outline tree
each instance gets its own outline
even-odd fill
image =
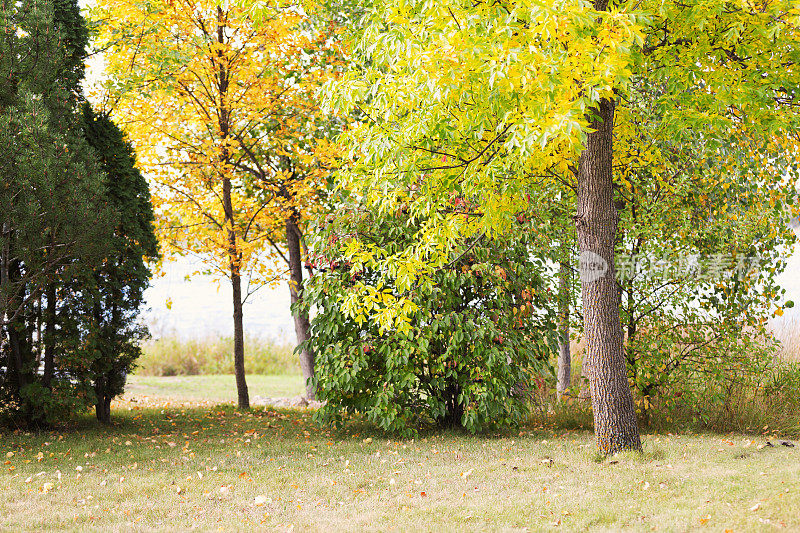
[[[61,321],[57,289],[72,284],[103,257],[110,226],[110,213],[102,207],[103,192],[100,173],[90,148],[84,140],[75,114],[83,63],[75,61],[76,50],[85,44],[85,32],[79,31],[82,20],[75,2],[32,1],[2,4],[0,44],[0,71],[7,82],[0,89],[0,169],[4,175],[2,201],[2,234],[0,238],[0,324],[3,330],[0,379],[5,414],[27,425],[45,424],[68,414],[84,401],[85,396],[67,375],[57,372],[55,347],[63,336],[58,327]]]
[[[240,409],[249,407],[244,366],[243,304],[254,289],[282,278],[286,271],[275,262],[282,259],[288,268],[292,302],[301,299],[304,216],[317,205],[319,181],[325,174],[316,163],[316,140],[325,130],[314,97],[314,88],[329,77],[330,67],[324,64],[325,34],[307,24],[304,15],[292,8],[266,6],[257,24],[244,6],[181,1],[148,3],[124,0],[102,2],[96,16],[103,20],[101,39],[113,46],[108,58],[108,71],[116,81],[117,109],[149,175],[155,180],[156,212],[160,237],[170,252],[195,255],[204,261],[209,271],[228,278],[233,289],[234,357]],[[307,336],[308,316],[295,316],[299,342]],[[308,379],[313,371],[313,354],[306,352],[301,364]],[[249,278],[253,287],[242,288],[242,276]]]
[[[698,395],[712,396],[707,391],[732,386],[762,371],[774,351],[765,328],[768,318],[784,312],[780,304],[782,293],[775,280],[795,240],[789,221],[798,210],[797,174],[794,148],[785,142],[778,146],[760,146],[754,140],[736,132],[714,144],[699,136],[678,141],[661,129],[661,111],[649,105],[662,90],[655,84],[631,86],[627,95],[630,106],[624,128],[618,129],[618,167],[615,173],[616,197],[620,210],[620,232],[615,252],[622,271],[618,277],[622,298],[621,316],[626,339],[625,356],[641,415],[648,420],[651,402],[658,400],[663,405],[678,402],[693,408],[699,401]]]
[[[696,137],[711,146],[741,134],[751,138],[767,159],[775,153],[776,139],[792,138],[796,123],[798,12],[787,2],[733,5],[721,0],[674,3],[645,2],[614,4],[599,0],[593,4],[569,1],[550,6],[522,1],[430,4],[388,1],[375,3],[366,13],[354,38],[359,67],[330,89],[330,102],[346,110],[358,106],[368,119],[349,134],[350,163],[342,183],[355,189],[379,210],[389,212],[403,189],[423,176],[418,198],[409,207],[409,217],[427,220],[410,246],[398,253],[352,245],[349,255],[368,253],[383,262],[384,282],[404,293],[415,279],[424,279],[445,261],[459,239],[482,232],[509,231],[511,217],[526,207],[526,198],[540,178],[569,179],[576,192],[575,222],[581,260],[584,331],[598,447],[602,453],[641,448],[636,418],[626,374],[619,290],[615,280],[614,250],[619,222],[614,175],[615,136],[624,129],[636,102],[626,99],[632,84],[657,85],[664,90],[650,103],[662,116],[652,134],[678,141]],[[479,206],[474,217],[444,210],[441,206],[452,189]],[[365,290],[353,296],[369,309],[375,299]],[[383,312],[374,318],[403,327],[391,313]]]
[[[153,226],[154,217],[147,183],[135,165],[135,156],[130,145],[108,115],[95,113],[86,102],[82,108],[84,135],[97,155],[104,177],[107,205],[117,217],[109,252],[93,271],[90,281],[83,288],[84,297],[82,302],[89,332],[87,349],[93,352],[94,357],[86,375],[94,388],[97,419],[105,423],[110,423],[110,404],[112,399],[123,391],[125,376],[132,368],[141,351],[137,342],[146,332],[135,323],[151,274],[145,262],[158,257],[158,245]]]
[[[533,231],[506,238],[488,238],[481,235],[463,243],[433,276],[431,285],[413,288],[406,330],[382,328],[362,308],[351,314],[339,301],[360,282],[373,287],[383,301],[396,297],[392,288],[379,285],[380,274],[374,262],[348,262],[341,254],[342,247],[358,238],[389,249],[403,249],[415,232],[417,223],[409,223],[402,203],[393,215],[381,216],[364,209],[353,198],[340,204],[347,216],[329,224],[313,243],[314,261],[321,270],[309,280],[305,304],[316,308],[309,342],[319,355],[317,371],[318,395],[325,402],[316,415],[317,420],[342,423],[344,413],[361,413],[384,430],[413,436],[421,424],[432,423],[441,427],[459,427],[474,432],[517,425],[527,415],[530,402],[530,383],[553,375],[549,361],[555,346],[554,315],[551,310],[542,238]],[[519,227],[530,229],[530,222],[522,222]]]

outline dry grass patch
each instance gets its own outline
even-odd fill
[[[800,363],[800,320],[794,319],[790,321],[784,321],[775,329],[774,334],[775,338],[781,342],[781,348],[779,354],[782,361],[789,362]]]

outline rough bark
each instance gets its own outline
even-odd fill
[[[606,455],[628,449],[641,450],[641,443],[632,396],[627,378],[620,313],[620,295],[615,276],[613,251],[619,217],[613,199],[612,173],[614,102],[603,98],[592,112],[590,128],[584,150],[580,157],[577,172],[577,210],[575,218],[579,251],[584,262],[581,266],[582,295],[584,314],[584,331],[586,342],[585,356],[590,369],[589,380],[594,418],[595,433],[599,450]],[[603,275],[593,275],[585,269],[587,257],[608,267]]]
[[[111,423],[110,408],[111,402],[111,398],[104,396],[101,399],[99,396],[96,405],[96,419],[103,424],[107,425]]]
[[[557,378],[557,398],[560,400],[565,392],[570,386],[571,378],[571,364],[569,320],[570,320],[569,310],[571,289],[571,274],[567,261],[560,263],[559,274],[558,315],[558,336],[559,348]]]
[[[293,314],[296,337],[299,346],[305,343],[310,337],[310,320],[307,312],[295,305],[302,301],[302,285],[303,281],[301,247],[300,242],[301,234],[297,222],[296,217],[292,216],[286,220],[286,238],[290,271],[290,279],[289,284],[291,303],[294,309]],[[306,385],[306,398],[315,400],[314,372],[315,353],[304,345],[300,353],[300,365]]]

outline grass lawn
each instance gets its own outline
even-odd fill
[[[133,378],[130,393],[113,407],[114,427],[100,427],[87,417],[65,431],[40,433],[0,432],[0,531],[61,529],[105,531],[262,530],[326,531],[403,530],[423,531],[550,530],[764,531],[774,528],[800,529],[800,447],[757,448],[764,438],[735,435],[645,435],[645,454],[617,457],[614,462],[596,462],[591,434],[531,427],[510,435],[475,437],[449,432],[407,441],[391,440],[360,424],[341,432],[315,427],[308,411],[277,411],[260,407],[244,415],[227,405],[197,405],[191,398],[218,399],[232,396],[220,390],[224,378]],[[275,395],[282,390],[296,391],[290,381],[252,378],[267,390],[252,394]],[[165,400],[175,383],[181,384],[172,400]]]

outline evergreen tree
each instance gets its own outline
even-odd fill
[[[82,396],[67,375],[57,375],[54,364],[57,321],[56,289],[102,257],[108,228],[108,213],[97,205],[103,193],[99,170],[78,126],[75,114],[80,75],[74,61],[70,62],[71,46],[86,45],[67,38],[52,3],[46,0],[0,3],[0,76],[9,82],[0,84],[0,171],[4,177],[0,199],[0,323],[3,332],[0,353],[0,395],[4,401],[3,410],[25,424],[39,424],[56,418],[81,402]]]
[[[146,183],[134,167],[132,151],[108,117],[95,115],[82,101],[80,82],[83,77],[87,30],[75,0],[27,0],[0,4],[0,79],[8,81],[0,84],[0,172],[3,178],[0,200],[0,415],[27,426],[49,424],[84,406],[96,404],[99,418],[108,421],[110,399],[122,390],[125,375],[139,352],[135,341],[143,332],[133,324],[149,274],[142,258],[156,256],[157,247],[151,227],[152,215]]]
[[[154,259],[158,256],[158,245],[153,226],[154,217],[147,183],[135,165],[133,150],[121,131],[106,114],[96,114],[88,104],[83,105],[84,134],[88,143],[95,150],[104,175],[108,207],[116,214],[116,225],[108,254],[98,268],[94,269],[92,282],[84,290],[88,321],[94,333],[88,342],[93,354],[87,378],[91,380],[95,396],[97,419],[107,424],[110,420],[110,403],[112,398],[122,392],[126,373],[130,371],[140,351],[137,341],[145,331],[134,323],[151,274],[145,262],[145,258]]]

